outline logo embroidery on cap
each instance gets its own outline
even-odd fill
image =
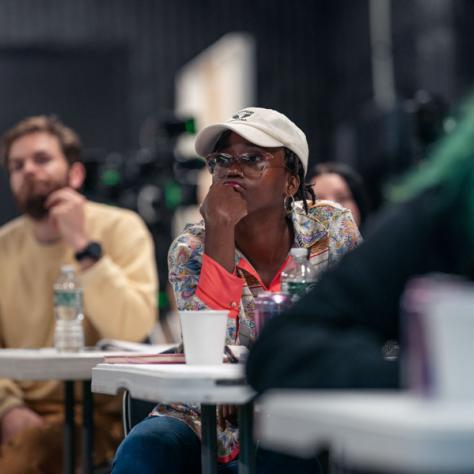
[[[244,121],[246,121],[247,118],[254,114],[254,112],[253,111],[243,110],[236,113],[236,114],[232,116],[232,119]]]

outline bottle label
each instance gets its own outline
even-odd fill
[[[55,290],[54,293],[54,304],[56,307],[61,306],[79,308],[81,308],[82,304],[82,291],[67,291]]]
[[[293,302],[297,301],[298,299],[302,297],[307,293],[315,286],[316,282],[312,281],[307,282],[286,282],[285,286],[287,288],[286,292],[291,296]]]
[[[287,282],[286,285],[287,285],[288,293],[292,296],[299,296],[299,297],[303,296],[306,292],[307,287],[307,283],[303,282]]]

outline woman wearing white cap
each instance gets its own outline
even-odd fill
[[[284,115],[273,110],[260,108],[247,108],[237,112],[229,121],[203,128],[196,138],[196,152],[205,158],[213,178],[213,183],[201,207],[202,222],[187,227],[173,243],[169,252],[169,275],[179,310],[214,309],[229,309],[227,344],[247,344],[255,339],[254,298],[263,291],[280,291],[280,275],[290,260],[289,252],[292,247],[308,248],[310,263],[318,274],[339,260],[341,256],[359,243],[360,235],[350,213],[335,203],[315,201],[313,191],[304,182],[308,166],[308,146],[304,133]],[[150,417],[134,428],[118,450],[113,472],[119,474],[132,472],[149,473],[200,473],[200,426],[199,407],[181,404],[158,404]],[[221,409],[218,430],[218,459],[221,472],[236,472],[235,461],[239,452],[238,431],[231,408]],[[286,472],[283,464],[277,469],[262,457],[258,472]],[[294,472],[316,472],[306,467]]]

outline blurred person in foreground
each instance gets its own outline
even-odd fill
[[[248,382],[260,392],[275,387],[287,388],[354,389],[400,388],[399,362],[384,359],[381,348],[385,340],[399,340],[400,328],[400,298],[409,279],[415,276],[436,272],[460,275],[472,280],[474,276],[474,99],[466,107],[464,117],[453,132],[438,143],[430,160],[425,161],[404,183],[392,188],[390,194],[393,204],[379,218],[376,229],[369,239],[343,259],[337,267],[324,275],[313,290],[287,313],[269,321],[249,355],[247,370]],[[401,354],[406,349],[401,345]]]
[[[77,134],[54,117],[37,116],[24,119],[5,133],[1,145],[1,157],[8,174],[12,193],[23,215],[0,228],[0,348],[36,348],[52,346],[55,323],[52,288],[63,264],[75,266],[84,294],[84,328],[86,345],[93,346],[100,338],[113,338],[139,341],[146,337],[156,321],[156,301],[157,281],[152,240],[142,220],[133,212],[91,202],[79,193],[85,178],[85,169],[81,161],[81,145]],[[29,473],[60,472],[61,468],[63,403],[62,382],[22,382],[0,379],[0,431],[1,439],[0,472]],[[121,436],[119,404],[108,397],[96,397],[96,463],[110,459]]]
[[[229,309],[226,343],[247,345],[255,339],[254,300],[263,291],[280,291],[280,275],[290,260],[289,252],[292,247],[303,247],[309,250],[309,260],[318,275],[337,262],[340,257],[359,243],[360,235],[349,211],[335,203],[314,201],[314,196],[304,182],[308,164],[308,146],[304,133],[284,115],[274,110],[250,107],[240,111],[225,122],[204,128],[196,137],[195,147],[198,154],[206,159],[213,181],[201,208],[202,222],[187,226],[173,243],[169,252],[169,275],[176,297],[178,310]],[[168,472],[176,474],[200,473],[200,406],[162,403],[154,409],[151,416],[136,426],[118,449],[114,465],[114,474],[138,472],[145,474]],[[218,410],[218,450],[219,472],[237,473],[237,459],[239,452],[238,430],[234,407],[226,406]],[[258,458],[258,472],[287,473],[285,457],[274,458],[268,452]],[[294,473],[318,472],[318,464],[314,461],[308,465],[298,466]]]
[[[334,162],[326,162],[315,165],[311,171],[310,181],[316,196],[318,199],[334,201],[340,204],[351,211],[354,219],[359,228],[363,228],[370,211],[367,193],[365,187],[362,177],[352,168],[342,163]]]

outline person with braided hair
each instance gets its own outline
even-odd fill
[[[197,153],[206,159],[213,182],[201,207],[202,222],[187,226],[172,244],[169,253],[169,278],[175,294],[178,310],[224,309],[229,311],[226,344],[249,345],[256,337],[254,318],[254,300],[263,291],[280,291],[280,275],[291,259],[289,254],[292,247],[303,247],[308,249],[310,263],[318,275],[337,262],[341,256],[358,245],[361,237],[349,211],[332,202],[315,200],[312,190],[304,182],[308,166],[308,147],[305,134],[286,116],[274,110],[250,107],[238,112],[226,122],[206,127],[197,135],[195,146]],[[181,473],[200,473],[200,415],[198,406],[162,403],[158,405],[149,417],[134,428],[118,449],[113,474],[136,472],[144,474],[166,472]],[[238,430],[233,407],[219,408],[218,449],[219,472],[236,472],[236,459],[239,453]],[[288,473],[281,458],[273,464],[266,455],[261,463],[257,458],[259,472]],[[315,461],[310,465],[292,473],[319,472]]]

